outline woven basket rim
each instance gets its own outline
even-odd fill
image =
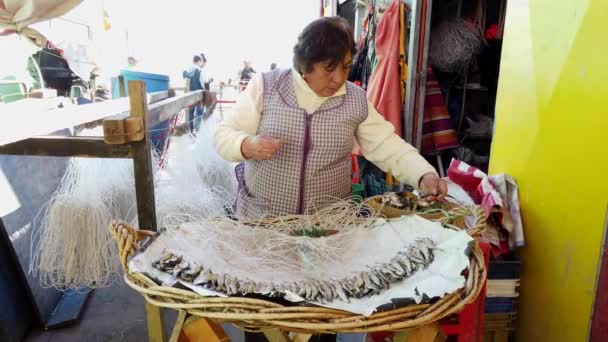
[[[483,253],[477,239],[486,228],[485,214],[482,208],[476,207],[460,207],[449,211],[453,215],[467,216],[474,215],[475,225],[465,231],[474,238],[465,286],[454,292],[446,295],[432,304],[413,304],[375,313],[367,317],[354,313],[321,307],[297,306],[284,306],[271,301],[236,296],[226,297],[204,297],[193,291],[159,285],[143,273],[128,271],[128,258],[137,248],[137,242],[155,233],[137,229],[123,222],[113,222],[109,227],[118,243],[120,260],[125,272],[124,279],[127,284],[142,295],[148,303],[161,307],[185,311],[189,314],[205,318],[233,323],[247,331],[261,331],[269,329],[279,329],[287,331],[311,333],[349,333],[403,330],[432,323],[459,311],[466,305],[474,301],[480,293],[487,274]],[[462,228],[444,223],[448,228],[460,230]]]

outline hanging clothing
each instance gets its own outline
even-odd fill
[[[458,147],[459,143],[457,134],[453,127],[452,122],[442,92],[430,66],[427,70],[427,77],[425,98],[424,107],[424,121],[422,131],[422,141],[421,152],[425,154],[431,154],[443,150]]]
[[[402,107],[400,85],[399,58],[400,12],[401,0],[395,0],[387,9],[383,15],[379,23],[376,31],[375,50],[378,60],[377,65],[372,74],[368,85],[367,96],[370,101],[375,107],[394,127],[397,135],[402,136],[403,129],[402,120]]]
[[[367,89],[368,81],[372,71],[369,51],[373,49],[373,41],[375,37],[374,7],[371,3],[368,7],[367,13],[362,25],[362,31],[357,48],[358,51],[348,75],[348,80],[358,85],[364,89]],[[375,53],[371,53],[375,58]]]

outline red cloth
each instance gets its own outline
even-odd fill
[[[503,215],[501,210],[505,205],[496,187],[487,174],[476,168],[456,159],[453,159],[448,169],[448,179],[462,187],[471,197],[475,203],[481,206],[484,210],[486,218],[493,220],[497,223],[497,226],[501,226],[503,222]],[[494,255],[500,255],[509,251],[508,235],[506,239],[501,239],[497,245],[495,241],[491,241]]]
[[[395,0],[388,8],[383,15],[377,27],[375,41],[375,50],[378,61],[368,83],[367,93],[367,97],[381,115],[395,127],[395,133],[402,137],[402,107],[400,89],[399,56],[400,17],[399,13],[400,7],[400,0]]]
[[[497,24],[491,24],[486,31],[485,35],[485,39],[488,40],[494,40],[498,39],[498,33],[499,29]]]

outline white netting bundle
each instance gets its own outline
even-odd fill
[[[66,172],[57,191],[41,212],[42,218],[40,230],[34,232],[31,252],[32,256],[30,268],[34,274],[39,274],[42,286],[55,286],[60,289],[103,286],[112,281],[120,266],[115,257],[117,250],[111,235],[105,228],[111,220],[119,217],[130,221],[129,212],[135,201],[131,160],[107,159],[72,158],[69,162]]]
[[[431,66],[445,72],[464,72],[475,56],[480,52],[483,42],[483,38],[478,27],[464,19],[452,18],[443,21],[435,28],[432,31],[430,39],[429,55],[429,59]]]
[[[108,286],[120,270],[115,242],[107,228],[112,220],[119,219],[136,224],[137,216],[133,170],[133,161],[128,159],[71,158],[59,188],[41,212],[41,228],[32,236],[30,271],[35,275],[39,275],[42,285],[62,289]],[[225,208],[235,201],[236,185],[231,164],[219,158],[212,148],[210,127],[196,138],[190,135],[172,138],[163,169],[158,167],[158,157],[153,153],[153,164],[155,168],[155,190],[158,222],[164,224],[182,220],[182,216],[202,218],[224,215]],[[100,136],[102,130],[98,128],[82,131],[79,135]]]

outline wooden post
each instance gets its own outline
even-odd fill
[[[287,334],[284,332],[280,330],[276,329],[270,329],[272,330],[267,330],[263,331],[263,333],[269,342],[291,342],[291,341]]]
[[[151,151],[151,147],[146,120],[147,110],[147,99],[145,83],[142,81],[129,81],[130,116],[135,119],[141,119],[143,123],[144,138],[143,140],[132,143],[137,206],[139,228],[153,231],[157,231],[157,226],[155,208],[154,184]]]
[[[130,116],[135,120],[141,120],[143,124],[144,139],[131,143],[133,154],[134,170],[136,194],[138,221],[140,228],[152,231],[157,231],[157,226],[155,208],[154,184],[151,151],[151,146],[146,118],[147,112],[147,100],[146,87],[144,81],[129,81]],[[164,342],[164,324],[160,308],[147,302],[146,303],[146,314],[149,342]]]
[[[151,304],[146,301],[145,306],[146,310],[147,326],[149,342],[164,342],[164,324],[161,314],[160,307]]]
[[[118,77],[119,89],[119,93],[121,98],[126,97],[126,90],[124,77],[123,75],[119,75]]]

